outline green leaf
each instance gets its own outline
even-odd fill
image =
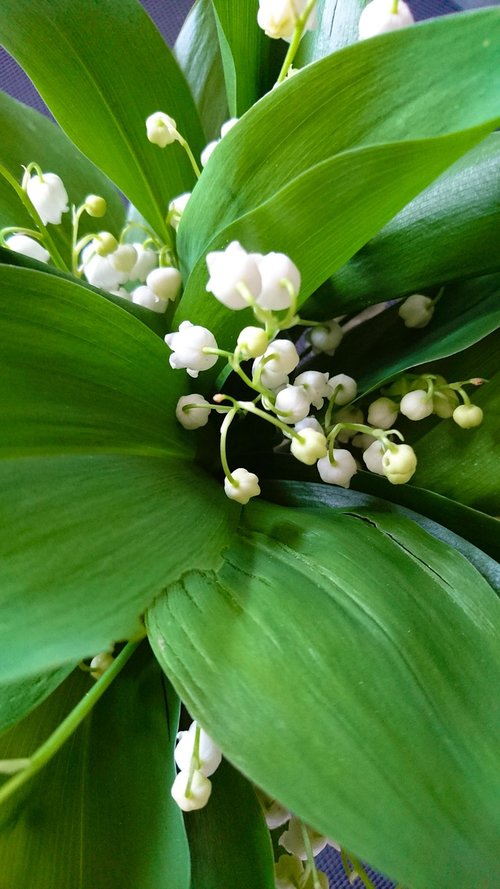
[[[263,252],[280,251],[291,257],[301,271],[300,305],[376,231],[455,158],[484,136],[486,129],[482,127],[452,135],[415,142],[408,141],[345,152],[308,170],[259,207],[242,217],[218,234],[209,246],[209,250],[222,250],[230,241],[239,240],[246,248]],[[208,274],[204,255],[190,276],[175,322],[194,319],[216,331],[220,348],[231,348],[241,327],[241,318],[210,296],[205,297],[205,304],[200,311],[200,293],[205,290]],[[329,309],[331,315],[337,314],[333,305]],[[297,206],[301,208],[299,218],[296,213]]]
[[[208,805],[202,810],[186,815],[185,820],[191,857],[192,889],[251,889],[275,889],[274,868],[271,841],[260,805],[249,782],[224,760],[211,779],[213,788]]]
[[[83,0],[76,5],[66,0],[6,0],[0,24],[0,40],[26,71],[70,139],[115,182],[159,234],[170,238],[165,221],[169,199],[192,187],[194,175],[187,157],[179,144],[170,145],[165,153],[146,139],[145,119],[159,109],[172,116],[195,153],[203,148],[203,136],[197,112],[188,87],[172,54],[137,0],[121,0],[120,5]]]
[[[70,204],[80,205],[89,193],[102,195],[106,200],[108,207],[105,217],[97,225],[106,228],[116,235],[120,232],[125,220],[124,207],[116,189],[104,175],[78,151],[61,130],[45,116],[0,92],[0,117],[2,128],[2,139],[0,147],[0,163],[21,183],[23,172],[22,167],[35,160],[44,170],[60,175],[67,189]],[[33,222],[11,186],[0,176],[0,227],[15,225],[33,227]],[[64,215],[61,227],[51,226],[51,234],[70,261],[71,226],[70,213]],[[81,232],[96,229],[96,221],[83,214]]]
[[[486,582],[462,556],[402,518],[374,513],[345,515],[331,510],[289,509],[262,503],[247,507],[239,536],[227,552],[219,573],[189,573],[152,607],[146,620],[157,656],[188,706],[238,768],[309,823],[413,889],[469,889],[473,885],[496,887],[496,839],[499,828],[497,692],[500,676],[500,602]]]
[[[483,423],[475,429],[463,430],[450,420],[440,423],[418,440],[418,465],[414,480],[415,484],[456,500],[477,510],[481,510],[496,517],[500,517],[500,475],[498,471],[500,455],[500,372],[497,372],[479,391],[470,393],[473,402],[484,410]]]
[[[219,231],[262,204],[304,172],[346,150],[386,143],[432,138],[475,127],[498,118],[498,89],[500,85],[500,9],[490,9],[429,22],[350,46],[310,66],[258,102],[220,143],[191,198],[179,229],[178,247],[185,269],[190,271]],[[414,73],[417,69],[421,73],[416,84]]]
[[[296,58],[295,66],[301,67],[326,56],[358,41],[358,23],[361,12],[365,4],[362,0],[320,0],[317,4],[317,14],[318,26],[305,34],[301,42]]]
[[[111,642],[137,633],[140,613],[166,585],[178,577],[189,564],[216,564],[237,512],[214,481],[192,464],[191,438],[175,423],[175,406],[185,376],[170,370],[165,344],[134,317],[80,285],[26,269],[0,267],[0,400],[4,412],[0,452],[1,524],[10,530],[2,542],[0,671],[4,682],[36,674],[107,648]]]
[[[213,5],[223,66],[230,113],[231,117],[239,117],[253,105],[261,95],[264,78],[268,65],[271,47],[271,43],[257,23],[258,0],[240,0],[236,13],[234,0],[213,0]]]
[[[73,666],[66,666],[35,677],[28,680],[0,686],[0,734],[18,722],[57,688],[73,668]]]
[[[334,274],[332,280],[335,304],[339,312],[363,307],[377,301],[419,291],[435,284],[497,271],[500,266],[497,248],[500,236],[500,134],[494,132],[481,144],[470,151],[404,209],[348,263]]]
[[[189,13],[177,38],[174,49],[175,56],[191,90],[196,103],[207,141],[220,137],[220,127],[229,117],[223,70],[212,0],[196,0]]]
[[[115,889],[119,886],[146,889],[189,889],[189,854],[180,811],[168,792],[174,777],[173,755],[179,706],[177,696],[164,680],[150,653],[144,646],[120,675],[81,726],[44,770],[28,786],[23,798],[14,800],[0,822],[0,849],[3,885],[16,889],[31,889],[36,874],[36,889],[96,889]],[[89,688],[89,675],[77,670],[42,706],[0,740],[1,757],[28,755],[43,741]]]

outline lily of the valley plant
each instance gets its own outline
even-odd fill
[[[371,887],[367,863],[410,889],[495,889],[500,825],[500,614],[498,569],[500,346],[500,9],[493,8],[416,25],[404,0],[322,0],[196,0],[172,54],[136,0],[3,0],[0,39],[32,78],[59,125],[4,96],[0,100],[0,404],[1,408],[0,819],[0,887],[10,889],[323,889],[328,883],[314,856],[328,844],[338,848],[351,883]]]

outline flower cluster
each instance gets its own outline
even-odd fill
[[[171,789],[172,796],[181,809],[186,812],[203,808],[207,803],[212,791],[212,785],[209,778],[216,770],[220,764],[222,757],[221,750],[194,720],[188,730],[179,732],[177,736],[177,743],[174,754],[175,761],[179,770]]]

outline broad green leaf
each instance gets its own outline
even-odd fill
[[[500,602],[490,587],[463,557],[403,518],[374,512],[346,515],[330,510],[291,509],[260,503],[246,508],[240,533],[227,552],[219,573],[189,573],[148,611],[147,623],[154,650],[184,701],[239,769],[311,824],[374,865],[415,889],[468,889],[475,884],[494,889],[496,883],[496,839],[499,830],[498,713]]]
[[[207,140],[218,138],[220,134],[220,127],[229,117],[222,62],[218,42],[217,30],[213,8],[212,0],[197,0],[192,7],[177,38],[174,49],[175,56],[183,72],[196,103]]]
[[[4,0],[0,25],[0,40],[26,71],[70,139],[115,182],[159,234],[169,237],[165,222],[169,199],[192,187],[194,175],[187,157],[179,144],[170,145],[165,153],[146,139],[145,119],[159,109],[171,115],[196,154],[203,146],[203,136],[197,112],[187,84],[173,56],[138,0],[121,0],[119,5],[83,0],[76,5],[66,0]]]
[[[432,138],[479,126],[499,115],[498,90],[500,83],[500,9],[490,9],[421,24],[348,47],[310,66],[258,102],[220,143],[210,160],[186,210],[179,231],[179,250],[185,269],[190,271],[216,235],[234,221],[262,204],[310,168],[347,150],[391,142]],[[419,71],[418,83],[413,73]]]
[[[0,814],[1,885],[14,889],[77,889],[116,889],[123,886],[144,889],[189,889],[189,854],[180,811],[169,794],[174,775],[173,753],[179,705],[175,694],[162,679],[161,672],[145,647],[122,672],[83,724],[39,775]],[[77,671],[42,706],[0,740],[1,758],[30,755],[90,687],[90,675]]]
[[[72,666],[66,666],[32,678],[28,680],[0,686],[0,734],[5,731],[29,713],[33,708],[37,706],[60,685],[72,669]]]
[[[415,142],[406,141],[345,152],[308,170],[259,207],[242,217],[218,234],[209,246],[209,250],[222,250],[230,241],[239,240],[246,248],[266,253],[276,249],[291,257],[301,271],[300,305],[338,268],[392,216],[455,158],[484,136],[485,127],[451,135]],[[240,314],[231,311],[210,296],[206,296],[200,312],[200,293],[205,290],[208,277],[206,261],[203,255],[190,276],[175,322],[194,318],[217,332],[218,343],[221,348],[231,348],[242,325]],[[329,314],[337,314],[333,305]],[[301,208],[300,215],[296,214],[296,206]]]
[[[0,467],[2,496],[0,506],[1,525],[9,530],[2,543],[0,674],[4,683],[39,673],[107,648],[112,641],[132,636],[138,631],[138,617],[155,596],[190,565],[216,564],[237,508],[231,506],[216,483],[193,465],[189,435],[178,427],[173,414],[184,376],[169,369],[167,349],[154,334],[132,316],[85,288],[60,278],[5,266],[0,267],[0,399],[3,415]]]
[[[88,194],[100,194],[105,198],[108,206],[106,215],[99,221],[84,215],[81,222],[81,232],[102,230],[104,226],[116,235],[123,226],[125,217],[124,207],[116,189],[102,173],[79,152],[60,129],[45,116],[0,92],[0,118],[2,129],[2,138],[0,148],[0,162],[20,183],[24,172],[22,168],[34,160],[47,172],[54,172],[61,176],[67,190],[70,204],[80,205]],[[0,175],[0,228],[15,225],[33,227],[33,222],[11,186]],[[51,234],[64,251],[66,259],[70,261],[71,225],[70,213],[63,215],[62,228],[51,226]]]
[[[332,275],[333,299],[338,311],[348,311],[379,301],[413,292],[448,281],[490,273],[499,269],[499,256],[497,248],[500,236],[500,134],[494,132],[482,143],[469,152],[404,209],[348,263]]]
[[[346,335],[335,355],[335,366],[356,377],[360,393],[379,386],[395,375],[426,362],[432,362],[464,350],[500,327],[500,275],[491,275],[480,278],[448,285],[436,306],[434,316],[426,327],[420,330],[406,328],[398,313],[398,307],[394,307],[358,326],[353,327]],[[484,372],[480,367],[475,374],[480,375]]]
[[[239,0],[236,6],[233,0],[213,0],[213,5],[225,78],[229,109],[231,117],[239,117],[255,103],[262,93],[271,49],[271,41],[257,24],[258,0]]]
[[[204,809],[187,815],[185,821],[191,857],[191,889],[249,889],[275,889],[274,868],[270,835],[254,791],[248,781],[224,760],[211,779],[213,788],[209,803]]]
[[[330,54],[344,47],[357,42],[359,17],[364,5],[363,0],[320,0],[317,4],[317,27],[305,34],[301,42],[294,66],[300,67]]]
[[[414,480],[415,484],[456,500],[473,508],[500,518],[500,474],[498,470],[500,463],[500,372],[498,372],[479,390],[471,393],[472,401],[484,410],[484,419],[479,427],[469,430],[462,430],[452,421],[441,422],[418,440],[418,465]]]

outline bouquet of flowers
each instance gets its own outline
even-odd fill
[[[171,53],[137,0],[4,0],[0,36],[40,90],[60,127],[5,95],[1,97],[0,196],[1,615],[0,620],[0,887],[11,889],[324,889],[328,882],[315,857],[326,844],[337,846],[350,882],[373,886],[363,861],[413,889],[495,889],[500,816],[499,741],[500,633],[498,512],[500,134],[500,8],[491,8],[416,25],[404,0],[227,0],[197,0]]]

